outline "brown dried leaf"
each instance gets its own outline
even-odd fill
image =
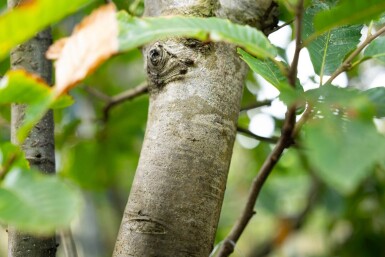
[[[73,34],[69,37],[58,41],[50,47],[46,55],[48,59],[57,59],[55,64],[56,68],[56,84],[54,88],[57,95],[63,94],[73,87],[99,66],[104,61],[118,52],[118,24],[116,18],[116,10],[114,4],[109,4],[99,8],[86,18],[74,29]]]
[[[46,58],[51,60],[55,60],[59,59],[59,58],[66,43],[69,38],[63,38],[58,40],[52,45],[51,45],[46,53]]]

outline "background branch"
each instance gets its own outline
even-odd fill
[[[255,214],[254,207],[262,187],[286,148],[290,147],[293,143],[293,133],[295,125],[296,110],[296,106],[294,105],[287,110],[281,136],[278,141],[275,147],[263,164],[256,178],[253,180],[246,205],[240,217],[234,225],[231,231],[223,243],[218,255],[220,257],[225,257],[230,255],[234,250],[235,245],[252,217]],[[295,52],[288,76],[289,83],[293,87],[295,87],[299,57],[302,46],[301,39],[303,7],[304,0],[299,0],[296,10],[296,18],[295,22],[296,36],[296,47]]]
[[[273,100],[267,99],[266,100],[258,101],[254,103],[248,105],[241,108],[240,112],[242,112],[257,108],[265,106],[270,106]]]
[[[103,120],[106,121],[108,120],[109,112],[111,108],[117,105],[126,101],[131,100],[148,92],[148,86],[146,82],[142,82],[142,83],[135,87],[112,97],[110,99],[105,106],[103,110]]]
[[[92,87],[85,87],[85,90],[91,95],[97,98],[106,103],[103,109],[103,121],[105,122],[107,121],[109,116],[109,112],[111,108],[126,101],[127,101],[131,100],[148,92],[148,86],[146,82],[142,82],[137,86],[133,88],[131,88],[121,93],[111,97],[96,89]]]
[[[237,129],[238,132],[244,134],[257,140],[265,142],[274,144],[278,142],[278,138],[276,137],[271,137],[271,138],[260,136],[255,134],[249,130],[244,128],[242,128],[238,126]]]
[[[267,256],[277,248],[277,247],[282,245],[287,239],[290,235],[296,232],[302,228],[306,221],[313,208],[319,197],[320,194],[321,184],[317,177],[312,176],[312,184],[308,193],[305,206],[300,212],[293,216],[289,217],[279,217],[280,225],[275,235],[269,240],[254,250],[252,252],[248,257],[263,257]]]

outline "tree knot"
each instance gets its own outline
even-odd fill
[[[149,82],[150,89],[161,89],[169,82],[181,79],[187,74],[188,68],[193,66],[195,61],[191,60],[193,59],[180,57],[173,53],[164,46],[158,42],[150,48],[147,54],[147,70]]]

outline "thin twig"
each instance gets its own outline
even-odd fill
[[[103,109],[103,121],[107,121],[108,119],[110,109],[115,106],[119,104],[137,97],[144,94],[148,92],[148,87],[146,82],[142,82],[137,86],[133,88],[131,88],[121,93],[114,96],[109,96],[98,90],[94,88],[90,87],[85,87],[85,89],[88,93],[106,103]]]
[[[99,99],[105,102],[109,102],[111,98],[111,97],[96,89],[92,87],[87,86],[83,88],[86,90],[84,91],[86,91],[93,96],[94,96]]]
[[[348,57],[337,69],[331,76],[327,81],[325,84],[328,84],[332,82],[337,76],[351,68],[351,64],[354,58],[359,55],[360,52],[375,39],[381,35],[385,32],[385,26],[383,26],[374,34],[373,35],[369,34],[366,38]]]
[[[342,73],[348,70],[352,67],[351,63],[360,53],[367,46],[375,39],[384,33],[385,33],[385,26],[382,26],[374,35],[368,34],[367,38],[350,54],[347,58],[335,71],[331,76],[323,85],[327,84],[332,83],[334,79],[340,75]],[[297,135],[301,129],[302,127],[312,115],[311,114],[313,110],[313,106],[309,104],[300,120],[297,122],[294,135]]]
[[[292,144],[292,139],[291,135],[292,127],[294,126],[293,121],[295,117],[295,108],[290,108],[287,114],[283,131],[281,136],[275,147],[268,157],[265,161],[259,172],[257,177],[253,180],[247,201],[246,205],[240,217],[235,224],[232,229],[230,233],[225,240],[217,257],[222,257],[229,256],[234,250],[234,246],[240,237],[247,225],[250,220],[255,213],[254,209],[255,203],[258,197],[262,187],[276,164],[280,158],[284,150]]]
[[[257,140],[265,142],[274,144],[278,142],[278,138],[276,137],[272,137],[270,138],[257,135],[253,133],[249,130],[242,128],[238,126],[237,129],[238,132],[244,134]]]
[[[302,228],[306,221],[320,195],[321,183],[318,178],[311,174],[312,180],[310,189],[307,195],[306,202],[305,206],[300,212],[293,216],[287,217],[281,217],[280,221],[282,224],[275,235],[270,239],[254,250],[252,252],[249,256],[252,257],[264,257],[269,255],[275,248],[283,243],[289,236],[291,234],[298,231]]]
[[[298,137],[297,136],[306,122],[312,117],[313,107],[308,103],[306,108],[300,119],[297,122],[295,126],[294,133],[293,132],[294,137]]]
[[[267,34],[269,35],[289,25],[293,23],[294,21],[295,20],[290,20],[292,21],[289,21],[281,25],[276,27],[271,31]]]
[[[108,120],[109,112],[111,108],[121,103],[132,99],[142,95],[148,92],[148,86],[146,82],[142,82],[142,83],[135,87],[121,93],[110,98],[110,99],[107,103],[103,109],[103,120],[106,121]]]
[[[254,208],[256,201],[265,182],[282,155],[284,150],[293,144],[293,133],[295,125],[296,110],[296,106],[294,105],[288,108],[280,137],[275,147],[263,164],[257,176],[253,181],[248,196],[246,205],[240,217],[234,225],[231,231],[225,240],[219,252],[218,257],[228,257],[234,250],[235,245],[252,217],[255,213]],[[295,23],[296,33],[296,47],[294,56],[288,76],[288,80],[291,86],[295,88],[297,73],[297,69],[300,52],[302,47],[301,40],[303,5],[304,0],[299,0],[296,10],[296,19]]]
[[[240,111],[241,112],[247,111],[253,109],[265,106],[269,106],[271,105],[273,100],[267,99],[268,100],[258,101],[256,102],[241,108]]]
[[[297,72],[299,60],[300,52],[302,49],[302,28],[303,8],[303,0],[299,0],[296,10],[295,29],[296,29],[295,34],[296,32],[296,46],[294,55],[293,59],[288,76],[289,83],[294,87],[295,87],[297,76]]]

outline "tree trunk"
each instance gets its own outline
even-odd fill
[[[54,124],[52,111],[49,111],[42,119],[32,130],[27,138],[21,146],[31,166],[39,170],[44,173],[55,173],[54,136]],[[24,69],[41,77],[49,84],[51,83],[52,73],[52,66],[51,62],[45,59],[45,53],[52,41],[50,28],[39,33],[29,41],[16,47],[11,53],[11,69]],[[8,257],[54,257],[56,254],[56,244],[55,235],[44,237],[27,234],[10,227],[8,231]],[[16,136],[17,129],[21,126],[25,112],[25,105],[13,104],[12,109],[11,140],[14,144],[18,144]],[[20,4],[23,1],[17,0],[8,0],[8,7],[12,8]]]
[[[160,257],[184,257],[188,256],[207,257],[212,250],[225,189],[228,170],[231,158],[244,81],[247,69],[237,55],[235,46],[222,43],[211,43],[179,38],[160,41],[143,48],[148,76],[150,100],[148,123],[137,170],[123,218],[113,257],[133,256]],[[251,11],[250,6],[255,9],[253,23],[258,21],[254,18],[268,8],[256,6],[256,1],[219,1],[185,0],[145,0],[145,15],[152,16],[168,15],[223,16],[243,10],[244,14]]]

